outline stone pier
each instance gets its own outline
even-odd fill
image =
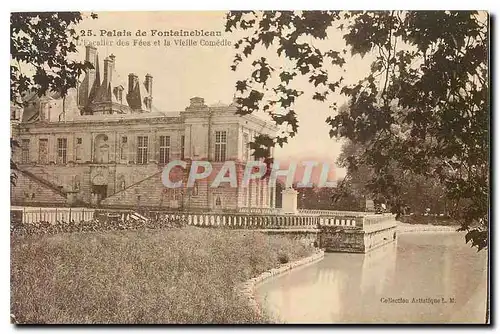
[[[397,224],[393,214],[382,214],[380,215],[367,215],[356,218],[357,224],[353,226],[334,225],[334,226],[323,225],[320,227],[321,231],[319,234],[319,246],[327,252],[338,252],[361,253],[366,253],[372,250],[395,241],[397,236],[396,232]]]

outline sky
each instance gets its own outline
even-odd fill
[[[103,44],[113,43],[112,47],[108,45],[97,46],[101,66],[104,58],[112,53],[116,56],[115,65],[119,78],[113,78],[114,83],[121,83],[126,87],[128,73],[136,73],[142,81],[147,72],[153,76],[153,103],[158,110],[166,112],[183,110],[189,103],[189,99],[195,96],[204,97],[206,105],[220,102],[229,104],[232,100],[236,81],[250,76],[244,65],[235,72],[230,69],[235,53],[234,44],[243,32],[229,33],[224,32],[225,12],[98,12],[98,19],[91,19],[89,14],[84,14],[84,20],[75,28],[79,34],[90,29],[95,36],[80,36],[80,42],[99,42]],[[296,82],[296,88],[307,92],[294,104],[299,121],[299,132],[282,148],[276,148],[275,159],[301,161],[305,160],[336,161],[341,149],[341,143],[329,137],[329,126],[325,123],[326,117],[334,115],[328,103],[314,101],[311,97],[313,92],[306,80]],[[221,31],[221,37],[193,37],[192,40],[198,42],[197,46],[183,46],[175,45],[176,37],[151,37],[151,30],[166,31],[171,29]],[[338,75],[343,75],[345,83],[354,83],[369,71],[370,61],[354,57],[349,59],[343,70],[338,70]],[[315,46],[341,49],[345,47],[340,32],[332,29],[328,31],[328,38]],[[278,66],[285,63],[274,52],[263,49],[256,49],[256,55],[265,55]],[[200,46],[201,39],[220,42],[224,44],[231,42],[232,46]],[[345,102],[345,98],[337,94],[331,96],[329,102],[335,102],[339,105]],[[84,46],[80,45],[78,58],[84,58]],[[343,177],[346,172],[342,169],[337,169],[336,177]],[[147,36],[139,37],[135,36],[138,30],[145,31]],[[118,37],[117,34],[130,32],[132,37]],[[114,36],[100,37],[102,29]],[[170,46],[164,46],[165,40],[170,40]],[[184,43],[189,44],[188,38],[183,36]],[[139,40],[151,45],[140,45]],[[161,46],[153,45],[158,39]]]

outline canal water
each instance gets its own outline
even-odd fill
[[[366,254],[326,253],[323,260],[295,270],[267,281],[257,287],[256,296],[257,300],[266,312],[277,321],[287,323],[484,323],[486,315],[487,277],[487,250],[478,252],[465,243],[464,234],[456,232],[424,232],[400,234],[397,242]]]

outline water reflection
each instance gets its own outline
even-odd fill
[[[422,233],[401,235],[398,244],[394,243],[365,254],[327,254],[322,261],[297,270],[261,285],[257,291],[257,298],[271,315],[284,322],[302,323],[363,322],[387,323],[418,322],[484,322],[486,290],[486,252],[477,252],[464,244],[463,235],[456,233]]]

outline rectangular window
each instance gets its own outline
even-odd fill
[[[66,164],[67,162],[67,139],[65,138],[58,138],[57,141],[57,162],[60,164]]]
[[[39,139],[39,163],[42,164],[47,164],[48,162],[48,139]]]
[[[160,152],[159,150],[160,155],[159,159],[159,163],[164,164],[168,163],[170,156],[170,136],[160,136]]]
[[[185,143],[185,137],[183,134],[181,137],[181,160],[184,160]]]
[[[29,150],[30,140],[28,139],[22,139],[21,144],[21,153],[22,151],[21,158],[21,162],[24,163],[29,163]]]
[[[77,138],[77,144],[82,144],[82,138]]]
[[[216,131],[215,146],[215,161],[224,161],[226,160],[226,156],[227,136],[227,132],[225,131]]]
[[[148,151],[148,137],[146,136],[138,136],[137,139],[137,163],[140,164],[145,164],[147,163]]]

